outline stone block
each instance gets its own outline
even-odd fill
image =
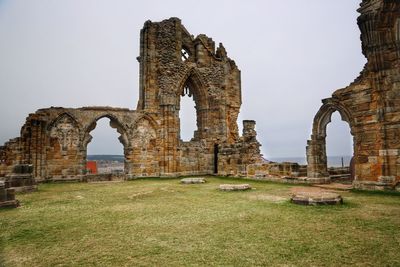
[[[343,199],[340,195],[336,193],[320,191],[320,192],[312,192],[302,191],[304,192],[299,192],[292,194],[290,201],[293,203],[303,205],[332,205],[343,204]]]
[[[206,179],[201,177],[197,177],[195,178],[184,178],[179,181],[183,184],[199,184],[206,183]]]
[[[252,187],[248,184],[222,184],[219,186],[219,190],[224,191],[244,191],[252,189]]]

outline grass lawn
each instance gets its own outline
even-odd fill
[[[289,203],[290,185],[251,181],[246,181],[256,189],[244,192],[221,192],[217,190],[219,183],[243,183],[243,180],[220,178],[208,178],[208,183],[200,185],[180,185],[178,179],[145,179],[126,182],[51,184],[41,184],[37,193],[17,195],[22,204],[20,208],[0,210],[0,266],[189,266],[393,266],[400,266],[400,194],[393,194],[350,192],[342,193],[346,203],[341,206],[300,206]]]

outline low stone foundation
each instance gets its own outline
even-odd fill
[[[0,208],[7,207],[11,207],[15,208],[19,206],[19,201],[15,199],[15,190],[11,188],[7,188],[4,182],[2,181],[0,181]]]
[[[343,200],[341,196],[339,194],[331,192],[321,191],[300,191],[292,194],[292,196],[290,200],[292,203],[303,205],[332,205],[343,204]]]
[[[396,186],[391,183],[380,182],[364,181],[354,181],[353,184],[354,189],[362,190],[381,191],[392,191],[396,190]],[[397,188],[399,188],[399,185],[397,185]],[[398,191],[400,190],[398,189],[397,189]]]
[[[289,176],[279,177],[273,176],[267,175],[269,176],[257,177],[239,177],[242,179],[254,180],[261,181],[265,181],[281,183],[300,184],[329,184],[331,181],[329,177],[316,178],[302,177],[287,177]]]
[[[32,174],[33,166],[28,164],[19,164],[14,167],[13,172],[12,174],[6,175],[5,180],[5,184],[6,188],[11,188],[15,190],[15,192],[30,192],[37,191],[37,183],[33,177]]]
[[[252,188],[249,184],[222,184],[219,186],[219,190],[224,191],[243,191],[248,190]]]
[[[184,178],[180,180],[181,183],[186,184],[201,184],[206,182],[205,178]]]

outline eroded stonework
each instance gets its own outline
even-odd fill
[[[314,119],[312,136],[307,145],[308,177],[328,177],[325,139],[326,135],[326,127],[330,120],[332,113],[336,111],[340,113],[343,120],[349,123],[354,140],[354,166],[355,170],[354,185],[360,188],[377,189],[393,188],[400,182],[400,0],[364,0],[358,10],[361,14],[358,19],[358,24],[361,31],[362,51],[368,61],[360,76],[348,87],[335,91],[331,98],[322,100],[323,104]]]
[[[21,136],[8,142],[0,149],[1,155],[0,177],[10,173],[15,164],[33,164],[33,176],[37,179],[66,179],[85,175],[87,147],[92,138],[90,133],[96,126],[96,122],[103,117],[110,118],[111,127],[116,128],[120,135],[119,139],[124,147],[126,177],[195,175],[217,173],[224,175],[246,175],[247,165],[261,161],[259,146],[256,136],[254,121],[245,121],[243,136],[239,136],[237,120],[241,103],[240,71],[233,60],[229,58],[222,43],[216,48],[213,40],[202,33],[194,39],[176,17],[156,23],[147,20],[141,32],[140,55],[138,59],[140,67],[139,99],[136,110],[106,107],[60,108],[53,107],[39,110],[29,116],[21,130]],[[179,112],[181,97],[186,94],[192,96],[196,106],[197,128],[191,140],[187,142],[181,141]]]
[[[11,140],[0,148],[0,177],[10,175],[17,164],[29,164],[33,166],[33,176],[38,180],[56,180],[80,177],[84,180],[90,180],[86,175],[86,162],[87,146],[92,138],[90,134],[99,119],[106,117],[110,119],[110,125],[120,133],[119,140],[124,147],[125,167],[125,178],[157,176],[201,175],[212,174],[252,177],[288,182],[317,183],[329,182],[325,142],[327,125],[333,112],[339,111],[343,119],[349,123],[354,140],[354,184],[361,188],[398,188],[400,178],[400,3],[396,0],[364,0],[361,4],[358,22],[361,31],[362,49],[368,61],[360,76],[349,86],[334,92],[331,98],[326,99],[314,119],[312,135],[307,146],[308,169],[295,163],[269,163],[262,160],[254,120],[243,121],[243,134],[239,136],[237,120],[241,104],[241,86],[240,71],[233,60],[229,58],[223,44],[216,46],[212,39],[203,34],[194,37],[186,30],[179,19],[173,18],[155,23],[147,20],[140,34],[140,50],[139,99],[136,110],[106,107],[62,108],[53,107],[39,110],[28,116],[19,137]],[[195,103],[197,128],[189,142],[181,141],[179,113],[181,97],[186,94],[192,97]]]

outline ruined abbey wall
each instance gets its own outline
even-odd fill
[[[237,122],[238,115],[241,104],[241,90],[240,71],[233,60],[228,57],[225,49],[221,43],[217,48],[212,39],[203,34],[194,38],[183,26],[179,19],[174,18],[158,23],[146,22],[141,32],[141,55],[138,59],[140,63],[140,96],[137,109],[151,114],[160,124],[160,131],[162,143],[160,147],[161,156],[160,165],[162,174],[175,173],[183,174],[206,173],[226,173],[228,166],[237,165],[237,160],[231,160],[218,152],[233,145],[237,146],[236,150],[229,154],[245,154],[249,152],[245,149],[240,149],[242,141],[239,137]],[[180,122],[179,118],[180,100],[183,94],[192,95],[195,105],[197,121],[197,128],[191,141],[183,142],[180,137]],[[259,150],[257,155],[248,160],[243,160],[239,165],[248,164],[260,158]],[[231,167],[235,169],[234,173],[237,173],[238,167]],[[259,144],[255,141],[258,149]]]
[[[92,138],[90,134],[99,119],[106,117],[110,119],[111,127],[116,128],[120,135],[119,139],[124,148],[125,164],[125,174],[129,177],[193,175],[199,174],[246,175],[246,166],[261,160],[254,121],[245,121],[243,136],[239,136],[237,119],[241,103],[240,71],[233,60],[228,57],[225,49],[221,44],[216,48],[212,39],[203,34],[196,37],[191,36],[176,17],[156,23],[147,21],[141,31],[139,64],[140,70],[139,99],[136,110],[105,107],[65,108],[54,108],[40,109],[35,114],[30,114],[21,130],[21,136],[8,142],[0,150],[1,159],[0,176],[8,175],[16,164],[33,164],[33,177],[40,179],[57,179],[81,176],[85,175],[87,147]],[[192,96],[196,106],[197,128],[191,140],[187,142],[181,141],[179,112],[181,96],[185,94]]]
[[[69,108],[53,108],[41,109],[34,114],[30,114],[21,130],[21,137],[12,140],[3,147],[3,164],[2,175],[9,174],[13,166],[19,164],[32,164],[34,168],[33,173],[34,177],[43,179],[50,178],[63,178],[84,175],[86,170],[86,154],[87,146],[92,138],[90,133],[96,126],[96,122],[100,119],[106,117],[110,119],[110,126],[116,129],[120,135],[119,140],[124,145],[124,153],[126,160],[125,173],[139,173],[143,175],[155,175],[159,173],[156,153],[157,137],[155,122],[145,114],[126,109],[105,107],[91,107],[75,109]]]
[[[0,148],[0,177],[9,175],[17,164],[33,164],[33,177],[43,180],[85,176],[87,146],[91,139],[90,133],[95,127],[98,120],[104,117],[110,118],[112,127],[117,129],[124,148],[125,164],[125,174],[128,178],[212,174],[279,179],[292,182],[296,179],[303,182],[329,182],[326,152],[326,128],[333,112],[338,111],[344,120],[348,122],[354,139],[354,184],[360,188],[382,189],[398,186],[400,179],[400,3],[396,0],[364,0],[361,4],[358,22],[361,32],[362,50],[368,62],[359,77],[348,87],[335,91],[331,98],[325,99],[314,119],[312,134],[307,144],[307,177],[300,177],[305,175],[305,168],[293,163],[276,164],[263,162],[255,128],[255,121],[247,120],[243,122],[243,133],[239,135],[237,120],[242,101],[240,71],[233,60],[229,58],[223,44],[216,45],[212,39],[203,34],[193,37],[176,17],[158,22],[147,21],[140,33],[140,48],[139,99],[136,110],[106,107],[54,108],[41,109],[29,115],[21,130],[20,137],[12,139]],[[190,95],[195,103],[197,128],[189,142],[180,139],[181,122],[179,116],[180,104],[182,95]]]
[[[372,189],[391,188],[400,182],[400,2],[396,0],[364,0],[358,10],[361,14],[358,19],[358,24],[361,31],[362,51],[368,61],[360,76],[348,87],[335,91],[331,98],[322,100],[323,104],[314,119],[312,136],[307,145],[308,177],[328,177],[325,141],[326,135],[326,126],[329,122],[333,112],[339,111],[343,120],[349,123],[354,140],[355,185],[360,188],[368,188]]]

